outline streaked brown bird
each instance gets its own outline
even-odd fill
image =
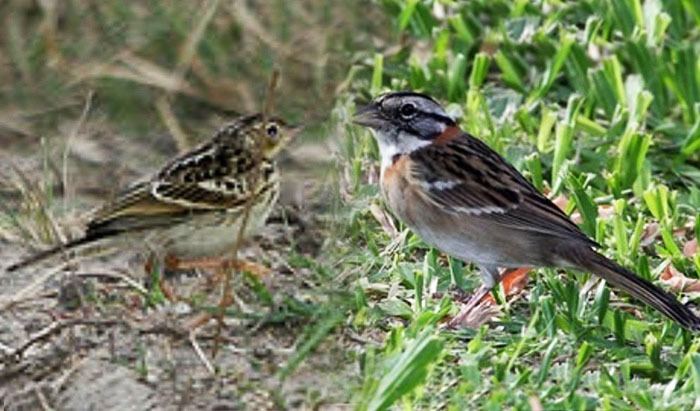
[[[597,252],[598,244],[586,236],[560,209],[541,193],[501,156],[481,141],[460,129],[435,99],[426,95],[409,91],[382,94],[356,113],[354,123],[372,129],[381,153],[381,190],[388,206],[401,220],[428,244],[458,259],[474,262],[480,267],[483,285],[450,324],[458,325],[469,312],[500,280],[499,268],[535,267],[566,267],[591,272],[652,307],[689,330],[700,331],[700,318],[670,294]]]
[[[280,184],[275,158],[299,130],[278,118],[256,114],[238,118],[218,130],[210,140],[167,163],[151,179],[133,184],[93,212],[83,237],[41,252],[9,267],[8,271],[18,270],[69,250],[100,241],[118,239],[128,243],[146,246],[177,268],[206,265],[237,246],[240,232],[244,238],[254,234],[263,226],[279,196]]]

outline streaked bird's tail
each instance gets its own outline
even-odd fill
[[[77,239],[34,254],[6,268],[6,272],[13,272],[43,261],[55,256],[63,252],[71,250],[100,240],[118,234],[115,232],[105,231],[87,235]]]

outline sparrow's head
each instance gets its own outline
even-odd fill
[[[355,124],[368,127],[374,130],[376,137],[383,152],[388,148],[392,148],[397,153],[407,153],[428,144],[448,128],[456,124],[435,99],[423,94],[409,91],[387,92],[377,97],[367,106],[358,110],[353,120]]]
[[[301,127],[293,126],[278,117],[266,116],[261,113],[258,113],[237,119],[219,132],[222,137],[228,136],[236,138],[236,136],[243,136],[250,140],[251,148],[255,147],[262,150],[263,156],[267,158],[273,158],[299,133]]]

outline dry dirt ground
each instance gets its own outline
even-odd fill
[[[326,250],[335,250],[327,227],[331,220],[328,176],[329,144],[339,146],[342,138],[322,130],[339,92],[349,85],[348,68],[365,59],[365,51],[392,38],[392,30],[381,8],[372,2],[264,1],[153,2],[17,0],[0,4],[0,138],[0,409],[122,410],[173,409],[347,409],[352,385],[359,381],[354,342],[341,327],[347,315],[332,298],[345,287]],[[85,214],[134,179],[148,176],[170,156],[207,137],[225,121],[227,113],[259,112],[274,69],[280,69],[280,83],[270,99],[275,113],[313,130],[304,136],[307,144],[292,146],[281,163],[284,180],[282,202],[269,226],[244,253],[273,270],[260,287],[253,279],[236,276],[235,287],[239,303],[227,314],[222,344],[215,359],[211,356],[216,322],[206,324],[192,337],[181,327],[218,301],[220,290],[206,288],[209,273],[181,273],[168,279],[183,301],[155,303],[147,294],[148,279],[134,255],[143,250],[118,248],[109,255],[81,255],[68,266],[62,258],[9,275],[3,268],[29,253],[80,235]],[[333,307],[333,333],[328,337],[329,307]],[[290,363],[299,365],[284,379]]]
[[[217,355],[212,357],[217,323],[212,320],[190,334],[184,327],[217,303],[221,288],[209,285],[210,272],[178,273],[167,278],[181,301],[149,304],[147,279],[136,256],[143,250],[118,248],[105,255],[81,257],[71,263],[60,259],[16,273],[7,273],[2,267],[29,253],[28,241],[18,228],[5,224],[0,242],[0,404],[6,410],[63,409],[67,410],[286,409],[349,409],[348,385],[358,373],[355,363],[348,359],[348,342],[338,330],[307,355],[287,378],[281,377],[289,361],[297,354],[303,331],[319,320],[310,307],[327,302],[318,275],[309,264],[296,265],[288,257],[293,254],[297,261],[324,261],[325,218],[314,197],[318,184],[298,183],[311,180],[296,176],[297,185],[288,182],[284,200],[265,229],[241,254],[269,266],[273,272],[262,280],[263,292],[251,276],[235,275],[234,288],[238,302],[226,318]],[[55,219],[63,232],[79,233],[80,215],[117,187],[105,187],[104,181],[126,181],[153,171],[152,165],[174,151],[166,137],[152,136],[139,151],[158,153],[154,159],[135,154],[137,149],[119,136],[106,137],[90,127],[84,127],[85,133],[73,140],[68,172],[72,186],[55,199],[58,203],[68,197],[68,209]],[[3,182],[18,181],[17,168],[31,181],[46,181],[42,158],[54,159],[60,165],[61,150],[25,158],[15,155],[2,163]],[[12,183],[0,188],[6,208],[22,214],[22,195]],[[294,163],[294,152],[302,151],[305,162],[313,152],[324,148],[295,148],[284,163]],[[6,139],[0,155],[10,158],[8,149],[20,146]],[[19,223],[31,229],[33,221]]]

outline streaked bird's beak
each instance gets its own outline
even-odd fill
[[[296,141],[297,137],[304,131],[305,127],[304,125],[287,125],[287,129],[284,135],[284,140],[280,146],[288,146],[292,141]]]
[[[290,129],[289,132],[291,135],[291,137],[295,137],[301,133],[305,128],[305,126],[303,125],[290,125],[289,128]]]
[[[381,112],[376,104],[372,103],[358,110],[353,118],[352,122],[358,125],[373,128],[377,128],[385,124],[386,120],[383,116]]]

